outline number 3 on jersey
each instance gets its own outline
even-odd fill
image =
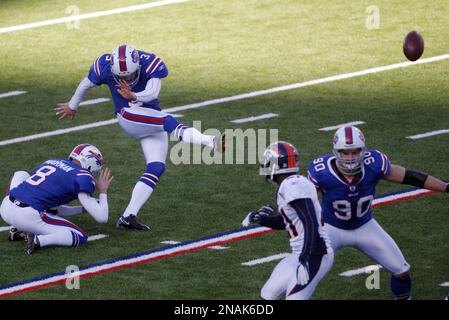
[[[373,199],[373,195],[369,195],[359,199],[356,205],[351,205],[351,202],[344,200],[337,200],[332,203],[334,209],[334,213],[336,217],[342,220],[349,220],[356,217],[359,218],[363,217],[369,210]]]
[[[35,174],[26,180],[26,182],[34,186],[36,186],[40,184],[45,181],[46,177],[52,174],[56,171],[56,168],[48,165],[41,167]]]

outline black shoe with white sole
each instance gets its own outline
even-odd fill
[[[24,232],[20,231],[16,228],[15,227],[11,227],[9,230],[8,235],[8,240],[11,241],[21,241],[26,240],[26,235]]]
[[[150,227],[137,221],[137,219],[135,215],[128,215],[130,216],[126,217],[121,216],[118,220],[115,226],[119,229],[132,229],[144,231],[149,231]]]

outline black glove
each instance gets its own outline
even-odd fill
[[[242,222],[242,225],[245,227],[249,226],[249,224],[255,223],[259,223],[261,220],[263,216],[265,216],[272,215],[276,213],[276,210],[269,204],[262,206],[258,211],[254,211],[249,213],[248,214]]]

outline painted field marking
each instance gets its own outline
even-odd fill
[[[183,243],[180,241],[166,240],[168,241],[163,241],[159,242],[162,244],[166,244],[173,245]],[[217,250],[224,250],[229,248],[230,247],[222,246],[210,246],[212,247],[208,247],[208,249]]]
[[[88,106],[97,104],[110,101],[112,99],[106,98],[98,98],[96,99],[86,100],[80,103],[79,106]]]
[[[80,277],[89,277],[150,262],[196,251],[217,245],[238,241],[275,231],[268,228],[257,226],[252,227],[234,230],[167,247],[163,247],[139,253],[126,257],[101,262],[86,266],[80,268]],[[0,298],[37,290],[42,288],[64,283],[69,276],[62,272],[48,275],[39,278],[29,279],[19,282],[6,285],[0,287]],[[419,192],[423,189],[409,189],[392,194],[388,194],[380,196],[373,201],[378,200],[376,206],[385,205],[414,198],[421,197],[435,193],[427,190],[429,192]]]
[[[284,258],[289,255],[291,254],[289,253],[282,253],[274,255],[256,259],[241,263],[241,265],[246,266],[253,266],[269,262],[283,259]]]
[[[319,79],[266,89],[217,99],[203,101],[203,102],[175,107],[161,110],[166,113],[169,113],[200,108],[207,106],[215,105],[269,94],[296,89],[336,81],[387,71],[428,63],[449,59],[449,54],[442,55],[419,60],[415,62],[405,62],[379,67],[327,77]],[[87,124],[80,126],[37,134],[0,141],[0,146],[29,141],[62,134],[113,124],[117,123],[117,119],[113,119]]]
[[[99,234],[97,235],[89,236],[87,241],[90,242],[106,238],[107,237],[109,236],[104,234]]]
[[[440,286],[445,287],[449,287],[449,282],[444,282],[439,285]]]
[[[256,121],[260,120],[267,119],[280,116],[278,115],[280,114],[273,113],[270,113],[266,114],[262,114],[262,115],[245,118],[233,120],[229,121],[232,123],[236,123],[239,124],[244,123]]]
[[[12,92],[1,93],[0,95],[0,99],[3,98],[5,98],[15,96],[21,95],[26,93],[26,91],[10,91]]]
[[[376,270],[378,270],[382,268],[382,266],[378,264],[376,265],[369,265],[365,267],[355,269],[346,271],[339,274],[340,276],[347,277],[351,277],[356,275],[365,274],[369,274]]]
[[[18,143],[35,140],[43,138],[65,134],[70,132],[74,132],[108,125],[113,124],[119,121],[116,119],[110,119],[112,120],[107,120],[78,126],[65,129],[61,129],[37,134],[27,136],[0,141],[0,146]]]
[[[113,271],[171,257],[208,248],[212,246],[241,240],[273,231],[272,229],[261,227],[250,227],[231,231],[171,246],[159,248],[143,252],[122,258],[105,261],[80,268],[79,274],[80,278],[84,278],[94,276]],[[65,283],[66,279],[71,275],[64,272],[60,272],[55,274],[44,276],[36,279],[32,279],[0,287],[0,298],[27,292],[54,285]]]
[[[326,127],[318,129],[320,131],[333,131],[338,129],[342,127],[350,126],[354,126],[366,123],[363,121],[353,121],[355,122],[350,122],[337,125],[333,126]]]
[[[2,232],[9,231],[10,227],[8,226],[4,226],[6,227],[0,227],[0,232]]]
[[[426,133],[409,136],[406,138],[414,140],[425,138],[432,136],[438,135],[445,134],[449,133],[449,129],[442,129],[444,130],[439,130],[428,132]]]
[[[168,5],[173,4],[181,3],[191,1],[189,0],[163,0],[165,1],[160,1],[125,7],[102,11],[98,11],[79,15],[73,15],[60,18],[53,19],[19,25],[0,28],[0,34],[5,33],[35,28],[52,25],[60,24],[69,22],[73,21],[77,21],[94,18],[118,14],[147,9]]]

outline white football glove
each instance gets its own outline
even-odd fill
[[[300,263],[297,268],[297,282],[298,284],[303,286],[307,284],[309,281],[309,275],[307,266]]]

